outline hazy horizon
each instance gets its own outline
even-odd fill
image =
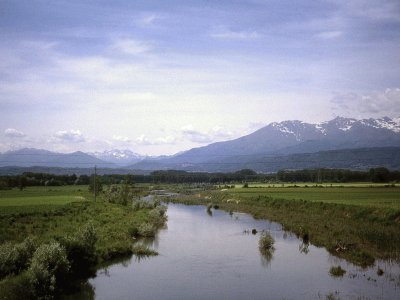
[[[207,1],[114,1],[110,3],[103,1],[82,2],[78,1],[5,1],[0,2],[0,55],[0,152],[25,147],[39,148],[59,152],[90,152],[117,149],[128,149],[141,154],[156,155],[171,154],[219,141],[233,139],[250,133],[270,123],[294,119],[312,123],[327,121],[339,116],[357,118],[400,117],[400,3],[394,0],[318,1],[219,1],[215,3]]]

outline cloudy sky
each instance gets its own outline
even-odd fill
[[[326,121],[339,115],[359,118],[389,116],[400,117],[400,0],[369,0],[281,1],[255,0],[186,1],[118,0],[111,1],[57,0],[0,0],[0,152],[23,147],[33,147],[65,152],[77,151],[100,151],[112,148],[129,149],[142,154],[169,154],[214,142],[234,138],[253,131],[272,121],[295,119],[311,122]]]

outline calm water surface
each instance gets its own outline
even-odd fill
[[[364,270],[332,256],[324,249],[309,245],[308,250],[303,248],[301,241],[289,233],[285,233],[279,224],[261,220],[254,220],[250,215],[235,213],[231,215],[223,211],[213,210],[212,216],[208,215],[204,206],[188,206],[169,203],[168,214],[168,228],[162,229],[153,241],[148,241],[149,245],[159,252],[159,256],[139,260],[134,256],[130,259],[98,271],[97,276],[89,281],[95,292],[95,299],[317,299],[326,299],[327,295],[331,294],[340,299],[400,299],[400,265],[378,262],[374,267]],[[244,229],[270,230],[276,242],[272,257],[266,258],[259,253],[258,247],[259,233],[255,235],[244,233]],[[339,265],[348,272],[341,278],[335,278],[329,275],[329,268],[334,265]],[[386,272],[381,276],[376,275],[378,264]]]

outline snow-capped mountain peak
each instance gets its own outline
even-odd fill
[[[141,155],[134,152],[130,150],[126,149],[124,150],[114,149],[112,150],[106,150],[102,152],[95,152],[90,154],[94,156],[105,161],[114,163],[120,165],[127,165],[135,163],[140,161],[146,158],[146,156]]]

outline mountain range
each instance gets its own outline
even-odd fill
[[[110,163],[112,163],[119,166],[127,166],[136,163],[145,159],[149,157],[148,156],[144,156],[127,149],[123,150],[114,149],[112,150],[108,150],[101,152],[97,152],[89,153],[89,155],[93,156],[103,161]]]
[[[259,172],[272,172],[282,169],[294,169],[318,167],[364,169],[377,166],[385,166],[392,169],[400,169],[400,118],[358,119],[338,117],[330,121],[314,124],[307,123],[300,121],[285,121],[278,123],[274,122],[248,135],[233,140],[215,143],[202,147],[195,148],[172,156],[152,157],[143,156],[128,150],[115,150],[91,153],[76,152],[67,154],[57,153],[35,149],[23,149],[0,154],[0,166],[13,166],[90,167],[96,165],[102,168],[115,168],[123,166],[129,169],[154,170],[174,169],[192,171],[234,171],[244,168],[250,168]]]

